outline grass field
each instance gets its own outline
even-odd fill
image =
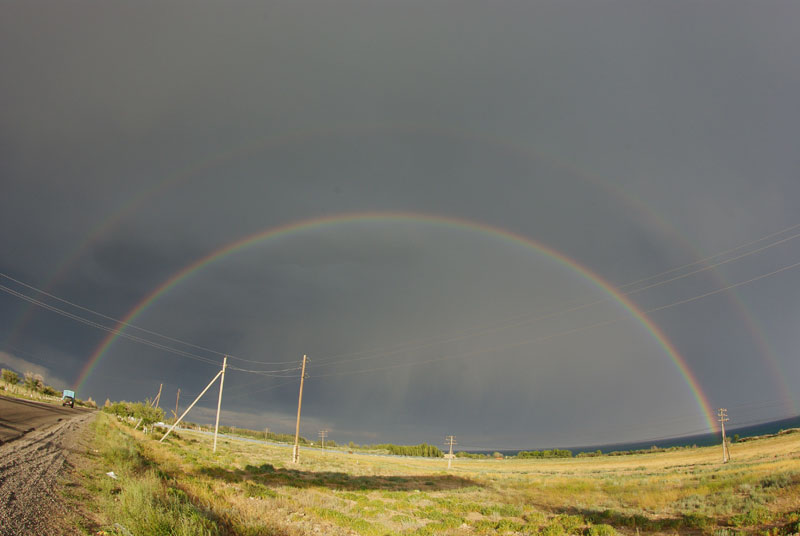
[[[721,448],[699,448],[649,454],[566,459],[455,460],[448,472],[446,460],[350,454],[346,452],[303,450],[298,466],[290,462],[291,448],[222,438],[214,455],[210,436],[186,431],[161,443],[102,413],[94,425],[95,441],[90,464],[81,477],[91,499],[85,513],[91,521],[82,525],[84,532],[96,534],[188,534],[299,535],[304,534],[419,535],[522,534],[603,536],[613,534],[794,534],[800,532],[800,432],[733,444],[731,463],[721,464]],[[118,480],[104,475],[113,470]]]

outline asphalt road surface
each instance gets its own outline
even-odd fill
[[[0,396],[0,444],[16,439],[27,433],[37,429],[50,426],[60,421],[74,417],[87,411],[75,408],[65,407],[31,401]]]
[[[64,519],[66,514],[63,498],[57,488],[57,482],[70,454],[87,450],[87,424],[95,417],[95,412],[39,403],[30,401],[0,397],[0,496],[0,536],[66,536],[74,533],[73,529],[65,525]]]

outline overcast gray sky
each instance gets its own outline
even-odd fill
[[[799,224],[800,4],[793,2],[141,2],[23,2],[0,5],[0,272],[109,317],[122,318],[153,290],[188,265],[248,235],[311,219],[372,212],[425,214],[421,217],[341,219],[254,242],[197,270],[164,293],[132,322],[139,327],[240,358],[230,365],[251,371],[291,368],[310,355],[301,433],[312,438],[324,427],[336,441],[434,443],[453,433],[463,447],[548,447],[647,439],[708,430],[708,422],[685,376],[648,327],[592,280],[596,276],[618,287],[742,246],[730,254],[647,281],[661,285],[628,296],[681,355],[712,408],[727,407],[734,425],[795,415],[800,402],[798,344],[800,268],[790,268],[728,290],[676,304],[800,262]],[[107,334],[6,293],[0,295],[0,364],[45,373],[58,388],[73,386]],[[153,396],[162,382],[167,407],[180,387],[183,406],[214,376],[219,366],[121,338],[110,346],[81,387],[80,398],[137,400]],[[231,370],[225,380],[223,423],[290,432],[296,411],[298,372],[279,378]],[[2,285],[109,327],[113,322],[49,298],[4,277]],[[219,364],[221,356],[147,333],[128,332]],[[541,244],[585,267],[582,273],[506,232]],[[210,423],[216,398],[208,398],[189,419]],[[749,255],[670,282],[664,280],[743,254]]]

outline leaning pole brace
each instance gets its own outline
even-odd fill
[[[163,442],[163,441],[172,431],[177,425],[186,415],[205,393],[223,373],[224,369],[217,373],[217,374],[206,387],[198,396],[176,422],[172,425],[159,442]]]

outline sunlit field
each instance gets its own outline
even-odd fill
[[[85,531],[103,529],[108,534],[130,532],[134,534],[353,534],[374,535],[397,534],[436,535],[498,534],[591,535],[651,533],[666,534],[795,534],[800,528],[800,432],[732,444],[730,463],[721,464],[721,448],[696,448],[648,454],[561,459],[455,459],[451,470],[444,459],[390,457],[336,451],[302,450],[300,464],[291,464],[291,448],[222,437],[214,454],[210,435],[183,431],[161,443],[104,414],[95,423],[95,448],[89,453],[94,468],[85,470],[86,486],[96,499],[87,513],[98,526],[84,526]],[[113,469],[117,480],[104,475]]]

